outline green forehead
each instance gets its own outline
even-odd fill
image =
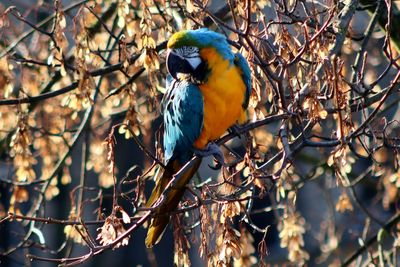
[[[178,48],[184,46],[198,46],[199,48],[199,43],[190,35],[189,31],[181,31],[172,35],[169,40],[167,46],[169,48]]]

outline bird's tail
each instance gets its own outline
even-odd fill
[[[151,247],[159,242],[170,220],[170,212],[175,210],[184,194],[187,184],[198,169],[202,160],[197,157],[192,167],[185,171],[179,179],[173,188],[171,188],[161,206],[157,207],[154,217],[150,224],[145,242],[147,247]],[[172,178],[174,174],[178,172],[182,166],[177,160],[169,162],[166,167],[162,176],[158,179],[150,197],[146,204],[147,207],[152,207],[157,201]]]

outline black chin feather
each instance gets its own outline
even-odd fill
[[[208,76],[209,72],[208,67],[206,62],[202,60],[200,64],[197,67],[191,74],[191,78],[192,82],[196,84],[200,84],[205,82]]]

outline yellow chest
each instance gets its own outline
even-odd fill
[[[212,141],[220,137],[226,130],[237,122],[245,117],[245,114],[242,105],[244,101],[246,87],[241,76],[241,70],[237,68],[234,64],[230,64],[229,61],[225,60],[212,48],[201,50],[201,57],[206,60],[211,71],[206,83],[199,86],[203,95],[204,103],[204,115],[203,128],[199,138],[195,141],[194,146],[199,149],[204,148],[208,142]]]

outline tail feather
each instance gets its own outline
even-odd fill
[[[155,217],[152,221],[148,230],[147,235],[145,241],[146,247],[150,248],[151,247],[152,247],[160,241],[162,236],[166,229],[169,222],[169,215],[165,215],[163,216]]]
[[[169,213],[175,210],[184,194],[187,184],[198,169],[202,159],[197,159],[194,165],[189,169],[180,177],[179,181],[169,192],[161,206],[158,207],[150,224],[145,242],[146,246],[151,247],[159,242],[170,220],[170,215]],[[174,174],[178,172],[182,166],[175,160],[168,163],[164,172],[158,181],[146,205],[146,206],[150,207],[154,205],[162,194]]]

